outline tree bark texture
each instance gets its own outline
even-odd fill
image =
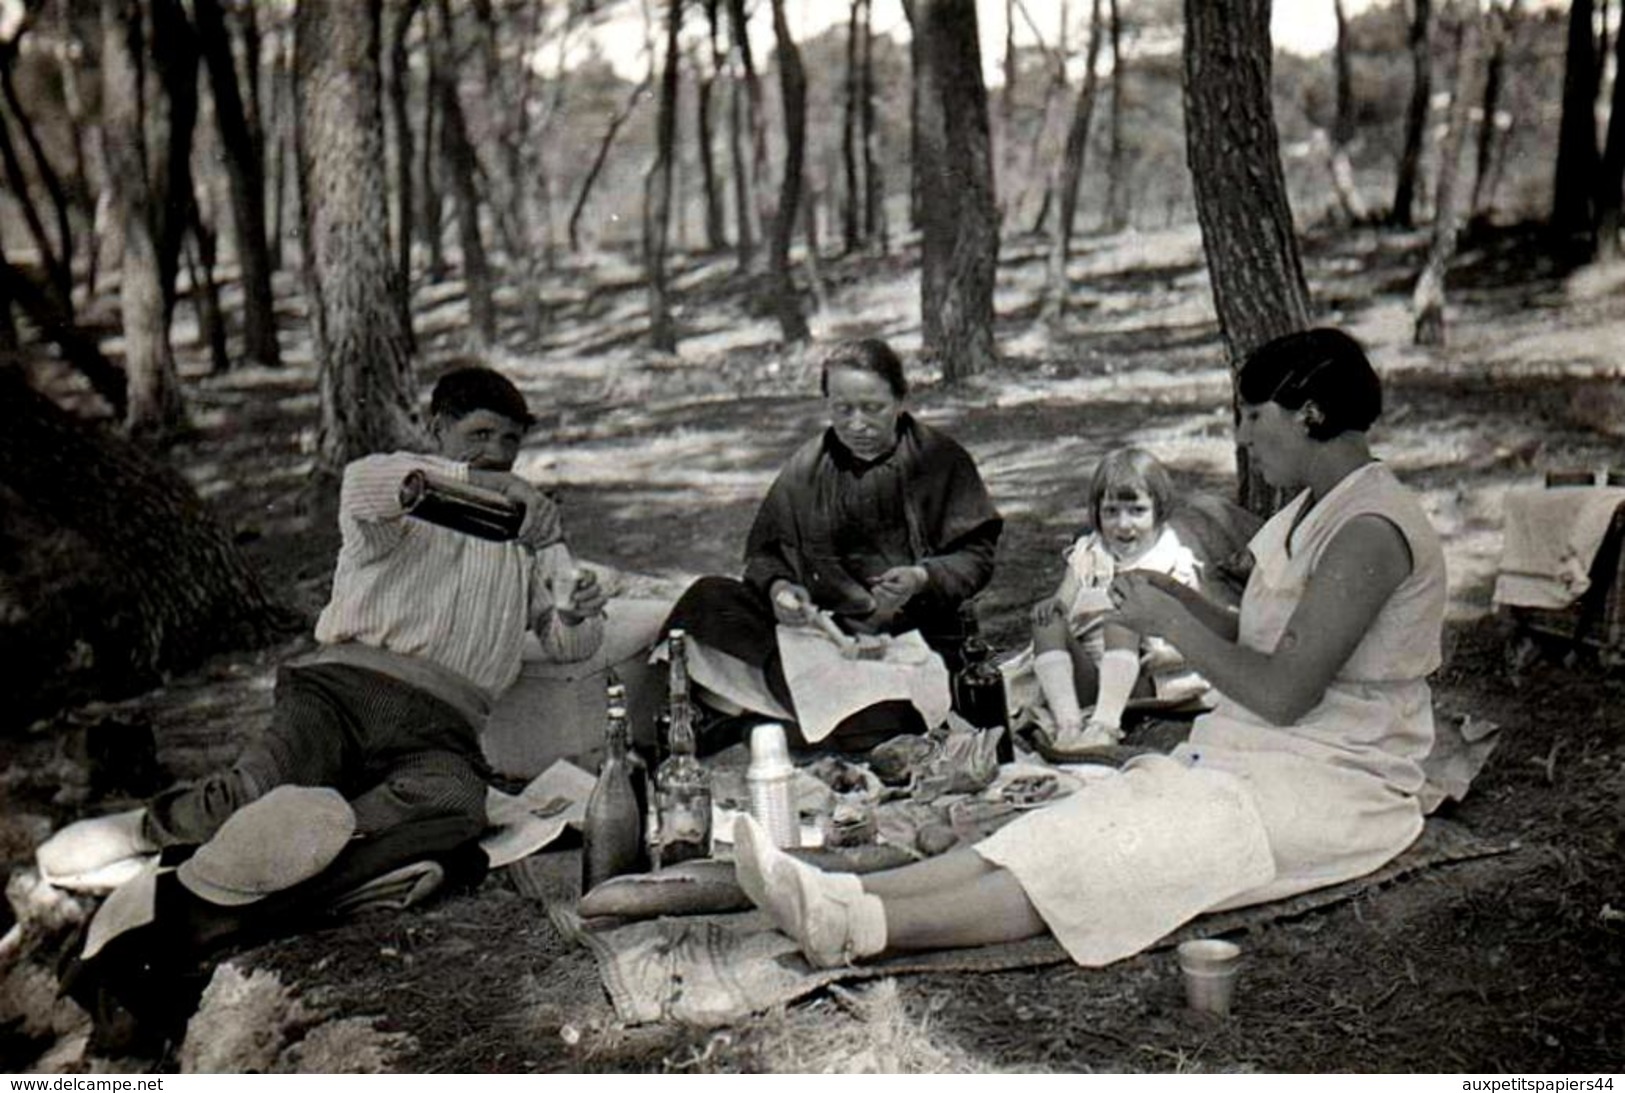
[[[1067,272],[1070,244],[1074,229],[1079,187],[1084,168],[1097,91],[1097,64],[1102,38],[1102,0],[1093,0],[1083,82],[1073,108],[1062,152],[1050,173],[1058,216],[1051,235],[1047,274],[1047,287],[1041,311],[1045,323],[1058,323],[1064,315],[1069,287]]]
[[[1188,160],[1216,310],[1233,376],[1253,350],[1273,338],[1308,326],[1309,298],[1283,176],[1271,99],[1271,49],[1268,0],[1185,0],[1184,91]],[[1263,515],[1277,500],[1249,465],[1245,449],[1237,448],[1240,503]]]
[[[1625,217],[1622,213],[1622,193],[1625,189],[1625,21],[1615,29],[1615,65],[1608,127],[1596,201],[1596,258],[1610,264],[1625,259],[1625,245],[1621,239],[1621,231],[1625,224]]]
[[[1459,169],[1470,121],[1479,52],[1477,0],[1466,0],[1458,5],[1459,24],[1447,129],[1442,141],[1435,202],[1435,214],[1428,255],[1413,292],[1414,342],[1420,345],[1442,346],[1446,340],[1445,311],[1445,279],[1450,262],[1455,255],[1460,225],[1460,200]]]
[[[771,0],[785,131],[785,157],[777,206],[774,212],[769,248],[769,288],[784,340],[788,343],[805,341],[810,335],[791,273],[789,256],[804,186],[804,168],[806,141],[806,78],[799,50],[792,37],[784,9],[784,0]]]
[[[304,212],[312,311],[318,336],[322,422],[318,446],[319,472],[334,476],[355,457],[407,446],[418,438],[414,410],[415,384],[409,334],[403,324],[394,281],[397,272],[389,246],[380,77],[381,0],[338,4],[302,3],[295,23],[301,189],[307,196]]]
[[[159,673],[184,669],[217,652],[259,644],[291,628],[290,613],[272,603],[227,533],[180,474],[142,447],[77,420],[28,386],[17,368],[0,368],[0,494],[9,504],[3,536],[8,557],[52,543],[73,562],[70,572],[60,563],[38,602],[21,602],[22,619],[13,614],[0,629],[0,642],[15,685],[3,719],[11,728],[70,698],[76,669],[94,676],[76,683],[105,698],[155,684]]]
[[[443,160],[456,203],[463,276],[473,331],[481,346],[490,347],[497,341],[497,325],[490,271],[480,227],[481,199],[475,178],[479,167],[476,152],[469,136],[459,88],[459,74],[463,67],[457,44],[456,26],[449,0],[438,0],[439,16],[434,47],[440,54],[435,69],[435,93],[440,105]]]
[[[387,91],[396,145],[395,171],[396,227],[395,238],[397,280],[406,326],[410,330],[411,247],[414,230],[414,139],[409,110],[410,65],[408,39],[411,25],[421,5],[421,0],[392,0],[389,6],[389,63],[387,67]]]
[[[1412,60],[1413,80],[1406,120],[1405,138],[1398,167],[1395,193],[1389,219],[1395,226],[1408,229],[1414,225],[1414,202],[1431,99],[1431,0],[1411,0],[1412,12],[1408,39]]]
[[[863,32],[860,74],[861,119],[865,197],[864,237],[872,242],[878,238],[882,254],[890,250],[885,205],[885,181],[878,162],[873,59],[872,0],[863,0]]]
[[[257,364],[274,368],[280,364],[266,236],[263,162],[244,107],[230,41],[219,0],[193,0],[200,48],[208,71],[214,102],[214,115],[229,186],[244,301],[244,356]]]
[[[729,159],[733,182],[736,263],[739,271],[747,271],[755,258],[756,235],[753,223],[754,202],[749,173],[749,163],[745,152],[746,100],[747,92],[739,75],[740,69],[732,58],[730,49],[730,74],[728,132]],[[718,33],[713,26],[713,38]]]
[[[1593,24],[1594,10],[1593,0],[1572,0],[1569,18],[1561,119],[1553,186],[1553,202],[1549,225],[1553,235],[1561,238],[1591,234],[1594,227],[1594,202],[1599,166],[1596,127],[1595,104],[1600,74]]]
[[[857,150],[860,85],[860,45],[862,0],[851,0],[846,48],[846,68],[844,86],[841,148],[844,186],[844,195],[841,207],[843,253],[852,253],[860,247],[864,192],[859,173],[859,159]]]
[[[675,324],[670,313],[666,267],[670,230],[677,121],[682,0],[668,0],[666,44],[656,127],[656,156],[646,175],[643,243],[650,325],[650,341],[655,350],[675,353],[677,342]]]
[[[169,337],[181,243],[188,223],[185,213],[190,197],[189,155],[196,112],[197,46],[178,0],[103,0],[103,109],[109,176],[122,212],[125,243],[121,277],[121,317],[124,334],[128,397],[125,424],[132,432],[166,440],[185,425],[185,416]]]
[[[208,347],[212,373],[217,375],[230,371],[231,363],[227,342],[226,324],[220,298],[219,286],[215,275],[217,233],[204,219],[197,200],[190,198],[190,235],[193,245],[185,250],[192,301],[198,320],[200,340]]]
[[[1108,186],[1106,202],[1108,229],[1115,233],[1126,229],[1130,220],[1129,195],[1127,184],[1127,157],[1123,134],[1124,97],[1126,86],[1124,67],[1125,58],[1121,46],[1121,25],[1118,0],[1109,0],[1109,35],[1112,65],[1111,75],[1112,107],[1108,161]]]
[[[998,248],[998,217],[993,184],[987,96],[982,74],[974,0],[912,0],[914,82],[918,107],[914,136],[915,164],[922,236],[921,303],[924,351],[940,360],[944,381],[954,382],[986,370],[997,361],[992,335],[994,286]]]
[[[770,186],[765,114],[761,81],[755,66],[748,30],[748,15],[744,0],[728,0],[729,21],[735,49],[741,65],[746,93],[746,115],[750,154],[750,189],[754,214],[759,235],[765,237],[770,233],[773,213]]]
[[[442,160],[441,153],[439,97],[435,92],[439,80],[437,50],[431,47],[427,51],[427,88],[423,98],[422,146],[419,169],[420,210],[416,221],[428,251],[427,277],[436,284],[445,277],[446,267],[442,236],[442,209],[439,168]]]

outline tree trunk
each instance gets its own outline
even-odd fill
[[[1622,214],[1622,193],[1625,189],[1625,18],[1615,29],[1615,63],[1609,120],[1596,202],[1597,210],[1596,259],[1606,263],[1615,263],[1625,259],[1625,251],[1622,247],[1621,231],[1625,218]]]
[[[1561,118],[1553,186],[1553,204],[1548,226],[1554,237],[1562,239],[1591,234],[1595,224],[1594,201],[1599,168],[1595,107],[1600,70],[1593,28],[1594,5],[1591,0],[1571,0]]]
[[[273,368],[280,364],[266,237],[263,164],[245,113],[229,37],[219,0],[193,0],[199,43],[208,70],[214,101],[214,115],[229,185],[244,303],[244,357],[258,364]]]
[[[127,379],[125,373],[102,354],[94,337],[83,332],[76,325],[72,314],[63,308],[54,291],[42,286],[0,256],[0,296],[17,305],[49,341],[56,345],[64,360],[83,375],[96,393],[106,401],[115,419],[122,420],[127,416]]]
[[[394,237],[396,248],[397,284],[407,329],[411,330],[411,251],[414,228],[414,140],[409,111],[410,62],[407,44],[411,25],[421,5],[421,0],[394,0],[389,5],[389,63],[387,67],[386,87],[396,144],[395,172],[396,230]]]
[[[956,382],[991,368],[997,359],[992,337],[994,284],[998,249],[998,217],[993,186],[987,98],[982,72],[974,0],[913,0],[913,55],[919,114],[914,140],[922,235],[921,304],[924,351],[940,360],[944,382]]]
[[[799,50],[792,37],[784,11],[784,0],[772,0],[772,15],[776,44],[785,131],[785,157],[777,205],[770,223],[768,287],[784,341],[790,343],[804,341],[810,337],[791,273],[789,255],[803,189],[806,139],[806,78]]]
[[[1368,217],[1367,209],[1358,188],[1350,156],[1350,148],[1356,136],[1353,96],[1353,86],[1348,24],[1342,0],[1334,0],[1334,15],[1336,26],[1334,57],[1336,92],[1336,113],[1330,137],[1330,166],[1334,191],[1345,219],[1352,224],[1362,223]]]
[[[1112,233],[1122,232],[1128,225],[1130,220],[1126,154],[1123,137],[1123,115],[1125,86],[1124,57],[1121,48],[1121,24],[1117,0],[1109,0],[1109,38],[1111,49],[1111,62],[1112,110],[1108,159],[1107,224]]]
[[[72,309],[71,286],[71,273],[65,265],[40,216],[10,132],[10,125],[0,113],[0,157],[3,161],[7,184],[20,209],[52,291],[59,297],[64,308]]]
[[[430,282],[438,283],[445,277],[446,267],[442,236],[442,208],[438,172],[442,142],[438,137],[442,122],[439,116],[439,98],[435,90],[440,82],[438,52],[432,45],[427,51],[428,70],[423,103],[424,115],[418,191],[421,195],[421,205],[417,222],[428,250],[427,278]]]
[[[646,175],[643,242],[652,347],[663,352],[675,352],[677,344],[676,328],[670,314],[666,269],[672,203],[680,55],[680,31],[682,16],[682,0],[668,0],[666,44],[656,127],[656,156]]]
[[[434,70],[436,81],[434,91],[440,103],[443,158],[456,202],[463,275],[473,330],[479,343],[488,348],[497,342],[497,326],[490,273],[480,227],[480,198],[475,178],[478,167],[476,152],[469,138],[458,86],[461,63],[456,47],[456,27],[448,0],[438,0],[439,19],[434,47],[440,54]]]
[[[699,76],[703,63],[697,49],[695,54],[696,86],[696,136],[702,179],[705,215],[705,228],[707,247],[710,252],[722,251],[727,246],[724,203],[717,177],[714,153],[713,120],[714,88],[721,68],[716,62],[716,52],[713,45],[710,68]],[[705,0],[710,27],[715,27],[717,0]]]
[[[58,45],[59,71],[74,163],[73,192],[82,207],[84,219],[94,225],[95,209],[100,197],[92,188],[92,175],[101,180],[106,178],[105,162],[101,152],[100,132],[88,123],[80,67],[82,60],[90,51],[80,34],[69,5],[60,5],[59,10]],[[86,299],[95,299],[101,247],[101,241],[93,229],[85,271]]]
[[[190,193],[189,159],[196,104],[198,54],[195,41],[178,0],[103,0],[103,109],[110,178],[122,206],[125,244],[121,278],[121,315],[125,338],[125,367],[129,383],[125,425],[133,432],[166,440],[184,427],[185,418],[169,336],[181,242],[187,225],[185,196]]]
[[[885,182],[879,166],[876,148],[875,100],[873,66],[872,0],[863,0],[863,30],[861,72],[863,175],[865,182],[865,214],[863,234],[871,243],[878,238],[882,254],[889,251],[888,219],[886,215]]]
[[[263,171],[265,161],[264,118],[261,95],[261,57],[262,41],[254,5],[250,3],[236,8],[234,14],[240,35],[244,60],[243,85],[247,93],[244,114],[255,156]]]
[[[864,192],[859,176],[857,144],[860,85],[859,66],[862,0],[851,0],[846,51],[846,66],[843,103],[842,136],[842,158],[844,185],[844,198],[841,207],[843,254],[853,253],[860,248]]]
[[[1390,215],[1390,222],[1398,227],[1408,229],[1414,226],[1414,199],[1426,131],[1431,95],[1431,0],[1411,0],[1413,9],[1408,38],[1412,60],[1413,82],[1407,114],[1404,144],[1399,163],[1395,194]]]
[[[995,183],[999,217],[1002,226],[1015,207],[1011,199],[1014,192],[1014,152],[1015,96],[1019,69],[1014,28],[1017,0],[1005,0],[1004,7],[1005,36],[1002,63],[1003,85],[999,94]]]
[[[830,307],[823,274],[816,194],[809,191],[801,202],[802,219],[805,239],[805,255],[808,279],[814,301],[814,309],[824,313]]]
[[[621,129],[630,118],[646,94],[653,79],[647,75],[632,91],[616,114],[612,116],[589,169],[580,186],[568,220],[567,235],[571,253],[578,253],[581,247],[580,222],[588,201],[605,165],[610,150]]]
[[[402,323],[389,238],[385,194],[380,64],[381,0],[338,4],[302,3],[295,21],[301,192],[321,198],[305,201],[308,283],[316,290],[310,304],[317,334],[322,422],[318,445],[318,469],[323,480],[336,477],[346,463],[366,454],[409,446],[419,439],[414,412],[415,387],[410,336]]]
[[[200,340],[208,347],[212,373],[218,375],[230,371],[231,361],[228,350],[226,328],[215,271],[216,257],[216,233],[204,220],[198,202],[189,195],[188,202],[190,209],[189,226],[193,246],[185,250],[193,305],[198,319]]]
[[[1,630],[13,676],[12,703],[4,718],[13,726],[46,713],[74,696],[72,687],[109,699],[158,682],[159,674],[184,669],[222,651],[260,644],[291,628],[291,613],[273,604],[232,541],[184,478],[154,455],[108,431],[90,428],[29,387],[17,368],[0,368],[0,489],[17,504],[6,524],[8,539],[20,526],[35,529],[34,543],[7,543],[6,554],[30,549],[42,538],[74,543],[78,569],[94,574],[63,597],[59,587],[49,601],[26,605],[22,627],[13,616]],[[39,616],[47,617],[64,614],[61,642],[41,641]],[[67,669],[69,642],[89,645],[91,657],[73,657],[87,668]],[[68,679],[74,670],[94,673],[94,679]]]
[[[1097,64],[1102,36],[1101,0],[1093,0],[1091,14],[1084,80],[1074,107],[1062,153],[1052,169],[1051,176],[1058,216],[1051,237],[1047,274],[1047,288],[1041,311],[1042,320],[1051,325],[1058,324],[1064,315],[1069,286],[1067,272],[1070,243],[1074,228],[1079,185],[1083,172],[1097,89]]]
[[[759,234],[766,237],[771,231],[772,215],[769,192],[768,152],[761,82],[755,67],[748,32],[748,17],[744,0],[728,0],[730,24],[734,45],[742,67],[746,92],[746,117],[750,139],[750,189],[753,210]]]
[[[1270,95],[1272,58],[1268,0],[1241,0],[1221,6],[1198,0],[1185,0],[1184,95],[1188,160],[1217,315],[1233,376],[1253,350],[1273,338],[1307,327],[1309,298],[1285,186]],[[1237,448],[1240,503],[1261,515],[1275,507],[1276,499],[1250,465],[1245,448]],[[1233,410],[1239,414],[1239,404],[1233,395]]]
[[[1488,217],[1494,197],[1499,127],[1496,120],[1498,114],[1508,48],[1515,33],[1521,0],[1511,0],[1503,6],[1497,5],[1491,13],[1485,29],[1490,37],[1490,49],[1486,69],[1481,111],[1482,120],[1476,145],[1476,162],[1473,188],[1469,206],[1469,218]]]
[[[0,49],[0,90],[29,150],[36,174],[51,201],[56,223],[57,245],[54,252],[41,250],[53,267],[58,289],[72,308],[72,274],[74,243],[70,222],[68,199],[57,172],[47,156],[30,117],[25,111],[16,91],[13,76],[13,65],[17,47],[15,40]],[[9,151],[8,139],[8,176],[14,152]],[[19,187],[18,194],[25,192]]]
[[[745,89],[730,58],[728,142],[736,227],[735,246],[737,268],[742,272],[749,269],[754,258],[756,243],[752,220],[753,196],[749,178],[748,161],[744,151]],[[724,50],[720,42],[717,4],[707,3],[707,13],[715,63],[720,68],[731,49]]]
[[[1478,23],[1477,0],[1465,0],[1459,6],[1456,58],[1447,128],[1442,142],[1435,203],[1435,216],[1428,255],[1413,293],[1414,344],[1438,346],[1445,344],[1445,276],[1456,249],[1460,223],[1458,177],[1473,98],[1473,82],[1478,64]]]
[[[289,35],[285,29],[275,30],[271,83],[271,125],[272,137],[268,151],[271,158],[270,185],[272,204],[268,255],[270,271],[274,273],[282,269],[283,248],[287,230],[288,162],[293,153],[293,133],[297,126],[293,116]]]

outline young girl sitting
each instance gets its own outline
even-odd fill
[[[1033,671],[1055,723],[1055,746],[1064,750],[1113,745],[1122,739],[1121,719],[1127,703],[1137,691],[1167,698],[1200,692],[1206,685],[1183,666],[1183,659],[1161,639],[1144,638],[1103,618],[1113,607],[1106,594],[1116,573],[1138,569],[1165,574],[1193,589],[1198,588],[1200,563],[1166,522],[1173,498],[1173,486],[1165,467],[1145,450],[1131,447],[1109,451],[1098,464],[1088,490],[1094,530],[1080,537],[1066,552],[1067,568],[1056,594],[1033,607]],[[1093,700],[1093,709],[1086,719],[1081,703]],[[1150,677],[1140,680],[1142,665]]]

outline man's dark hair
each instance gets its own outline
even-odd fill
[[[1345,431],[1366,431],[1382,411],[1381,383],[1361,345],[1351,336],[1336,328],[1317,328],[1281,336],[1256,349],[1244,363],[1237,385],[1241,401],[1254,406],[1270,401],[1295,412],[1312,399],[1324,417],[1309,429],[1309,436],[1319,440],[1330,439]]]
[[[873,338],[841,342],[835,345],[824,358],[820,379],[821,393],[828,395],[828,376],[831,369],[839,367],[849,368],[875,375],[886,382],[894,398],[901,399],[907,395],[908,387],[901,360],[885,341]]]
[[[436,384],[431,395],[430,416],[457,420],[477,410],[488,410],[519,423],[527,429],[536,423],[523,396],[510,380],[489,368],[475,366],[456,369],[443,375]]]

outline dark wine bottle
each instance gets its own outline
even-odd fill
[[[403,479],[399,493],[399,502],[409,516],[476,537],[492,541],[510,541],[516,538],[525,518],[525,506],[498,492],[465,483],[449,481],[421,470],[412,470]]]
[[[1004,763],[1014,761],[1014,748],[1008,724],[1008,714],[1003,676],[998,667],[992,647],[980,634],[978,618],[973,603],[965,603],[960,611],[965,637],[962,649],[962,665],[953,678],[951,698],[954,710],[969,724],[983,730],[1002,729],[997,746],[997,761]]]

